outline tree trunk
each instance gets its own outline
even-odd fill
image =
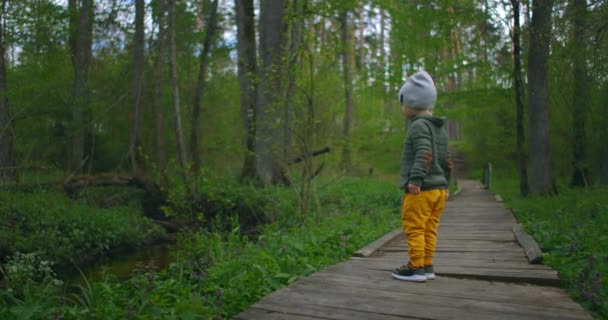
[[[570,0],[574,15],[573,19],[574,31],[572,43],[578,48],[573,52],[574,68],[574,89],[571,109],[572,113],[572,130],[573,134],[572,157],[572,173],[571,186],[576,187],[584,187],[589,184],[588,177],[586,142],[586,127],[587,111],[590,106],[588,99],[587,55],[586,35],[585,33],[587,9],[585,0]]]
[[[344,10],[341,14],[340,18],[342,26],[341,31],[342,51],[341,49],[343,72],[345,103],[345,108],[343,132],[344,146],[342,156],[342,167],[345,169],[349,168],[351,164],[350,135],[351,125],[354,107],[353,96],[353,58],[352,54],[353,42],[353,30],[352,19],[350,19],[348,11]]]
[[[190,145],[190,151],[192,158],[192,172],[196,173],[199,172],[201,166],[200,151],[200,130],[201,102],[204,91],[208,62],[209,53],[211,49],[212,41],[215,37],[217,25],[218,0],[214,0],[212,3],[210,12],[202,50],[200,58],[199,74],[195,94],[193,105],[191,134]]]
[[[297,69],[300,64],[301,48],[303,40],[303,30],[307,1],[292,0],[289,16],[289,31],[287,59],[287,70],[286,74],[287,78],[287,87],[285,93],[285,124],[283,128],[285,138],[284,159],[287,159],[292,153],[290,147],[292,143],[292,122],[295,106],[296,87],[297,75],[300,74]]]
[[[140,154],[141,141],[142,105],[143,77],[144,75],[144,41],[145,37],[144,32],[144,19],[145,13],[144,0],[135,0],[136,11],[135,20],[134,51],[134,58],[133,96],[133,112],[131,116],[131,120],[129,152],[132,168],[133,176],[139,176],[140,174],[142,160]]]
[[[166,11],[166,0],[158,0],[158,35],[156,73],[155,99],[156,113],[156,128],[157,154],[158,168],[160,172],[164,172],[167,162],[167,155],[165,135],[165,123],[164,94],[164,81],[165,51],[166,37],[165,33]]]
[[[88,117],[88,92],[87,88],[88,70],[91,58],[93,0],[69,0],[70,16],[70,42],[72,63],[74,70],[73,103],[72,112],[72,147],[68,167],[72,173],[77,173],[82,171],[85,160],[85,140],[87,133],[89,124],[85,123]]]
[[[555,194],[557,191],[552,174],[550,139],[548,75],[549,46],[551,42],[551,19],[553,0],[538,0],[533,2],[533,14],[530,29],[530,45],[528,69],[528,76],[529,126],[530,130],[529,153],[531,165],[530,176],[530,194]]]
[[[0,184],[6,181],[15,181],[19,178],[15,167],[14,150],[14,140],[13,121],[11,117],[8,98],[7,97],[7,85],[6,44],[6,39],[5,35],[6,25],[5,14],[6,10],[7,0],[3,0],[0,14]]]
[[[359,19],[358,23],[359,39],[359,66],[359,70],[364,76],[366,71],[365,64],[365,3],[363,0],[360,4]]]
[[[603,185],[608,185],[608,162],[600,160],[599,177],[600,183]],[[604,94],[603,101],[603,111],[601,108],[601,114],[608,114],[608,82],[606,82],[604,86],[604,91],[603,89]],[[599,139],[604,142],[608,140],[608,128],[605,126],[601,126],[599,134]],[[604,146],[600,148],[599,159],[608,159],[608,148]]]
[[[386,83],[385,68],[387,63],[385,46],[386,40],[386,27],[385,12],[384,8],[380,7],[380,34],[379,57],[379,70],[380,76],[378,77],[382,83],[382,88],[386,91]],[[390,109],[386,111],[390,117],[391,111]]]
[[[524,104],[523,100],[524,96],[523,87],[521,57],[521,42],[520,37],[521,33],[520,24],[520,4],[519,0],[510,0],[513,7],[514,20],[513,33],[513,50],[514,72],[514,86],[516,105],[516,127],[517,135],[516,141],[517,151],[517,160],[520,183],[519,187],[521,196],[525,196],[528,195],[529,191],[527,170],[525,148],[524,147],[525,140],[524,117]]]
[[[241,173],[241,180],[243,181],[255,179],[255,140],[256,132],[255,128],[256,120],[255,114],[256,110],[256,84],[255,77],[258,71],[256,57],[256,45],[255,30],[254,7],[253,0],[235,0],[237,31],[238,65],[238,76],[240,88],[240,96],[242,117],[245,134],[245,152],[243,166]]]
[[[283,134],[286,123],[284,118],[284,103],[283,98],[285,89],[283,83],[284,78],[285,36],[285,0],[260,0],[260,44],[259,48],[262,65],[259,70],[259,84],[257,88],[256,119],[256,175],[263,184],[289,184],[285,172],[285,161],[282,152],[287,145]]]
[[[168,9],[169,21],[168,26],[169,30],[169,58],[170,80],[172,100],[172,106],[174,111],[176,140],[178,147],[178,159],[185,179],[186,174],[185,171],[187,166],[187,162],[181,116],[181,111],[179,90],[177,78],[176,53],[176,41],[175,37],[176,33],[176,11],[176,0],[169,0],[169,5]]]

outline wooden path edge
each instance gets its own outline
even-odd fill
[[[538,264],[542,263],[543,255],[541,250],[539,246],[535,240],[526,232],[521,224],[516,224],[512,226],[512,230],[518,242],[523,248],[528,259],[531,264]]]
[[[373,255],[376,251],[390,242],[394,240],[398,237],[403,234],[403,228],[399,227],[380,238],[371,243],[356,251],[351,255],[354,257],[369,257]]]

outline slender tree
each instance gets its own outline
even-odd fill
[[[192,165],[192,172],[198,172],[201,166],[200,149],[201,102],[205,86],[207,69],[212,42],[217,32],[218,0],[213,0],[210,10],[207,26],[203,43],[203,48],[200,57],[199,73],[193,104],[191,129],[190,150],[193,164]]]
[[[260,81],[257,87],[256,118],[256,176],[264,184],[289,184],[285,172],[285,161],[283,151],[286,147],[286,138],[283,133],[286,122],[283,109],[285,105],[283,100],[285,87],[283,83],[285,66],[284,62],[285,50],[285,26],[286,0],[260,0],[260,20],[259,24],[260,36],[259,52],[261,64],[259,71],[259,77]]]
[[[524,104],[523,100],[524,96],[523,88],[521,56],[521,42],[520,37],[521,33],[520,22],[520,0],[510,0],[513,8],[513,16],[514,22],[512,34],[514,70],[513,72],[514,84],[514,91],[516,103],[516,123],[517,139],[516,143],[517,147],[517,159],[520,184],[519,186],[521,195],[526,196],[529,192],[526,158],[524,144],[525,140],[524,117]]]
[[[156,65],[155,101],[156,117],[156,143],[158,167],[161,172],[163,172],[167,163],[167,153],[165,135],[165,109],[163,101],[164,101],[164,78],[166,51],[166,0],[158,0],[158,15],[157,17],[158,23],[157,58]]]
[[[549,107],[548,74],[549,46],[551,42],[551,34],[552,24],[551,19],[553,0],[535,0],[532,4],[532,18],[530,28],[530,44],[528,68],[528,94],[530,139],[529,137],[530,175],[530,194],[553,194],[557,193],[552,173],[550,138]]]
[[[14,140],[13,121],[11,117],[7,92],[6,38],[5,34],[6,26],[6,10],[7,0],[1,1],[0,22],[0,183],[4,181],[17,180],[17,171],[15,168],[14,149]]]
[[[178,157],[180,168],[180,174],[184,183],[187,193],[193,201],[196,201],[197,197],[195,190],[187,173],[187,169],[188,161],[184,139],[183,128],[181,116],[181,104],[180,97],[177,74],[176,32],[176,0],[169,0],[167,13],[168,17],[169,56],[169,72],[171,92],[172,101],[172,105],[174,113],[175,125],[175,131],[177,146]]]
[[[168,13],[169,56],[169,66],[172,106],[174,111],[176,140],[178,147],[178,158],[185,179],[186,179],[186,175],[185,171],[187,166],[187,160],[184,139],[183,129],[181,117],[181,106],[177,75],[176,38],[176,0],[169,0]]]
[[[604,185],[608,185],[608,162],[604,161],[600,161],[599,176],[599,182]],[[604,90],[603,103],[602,101],[603,108],[601,109],[603,114],[608,114],[608,81],[604,85]],[[600,131],[599,134],[601,141],[608,141],[608,129],[603,126]],[[599,159],[608,159],[608,148],[604,147],[600,149]]]
[[[145,7],[144,0],[135,0],[135,6],[136,10],[135,19],[135,26],[133,64],[134,71],[132,92],[133,98],[133,109],[131,117],[129,152],[133,174],[139,176],[142,160],[138,153],[141,146],[142,106],[143,87],[144,67],[144,41],[145,37],[144,30],[144,25]]]
[[[588,96],[587,55],[586,34],[585,34],[587,15],[587,4],[585,0],[571,0],[571,6],[573,13],[573,23],[574,29],[572,43],[576,45],[577,50],[572,50],[573,54],[574,76],[574,90],[572,104],[571,108],[572,112],[572,130],[573,134],[572,157],[572,176],[570,184],[575,187],[583,187],[588,185],[588,177],[586,143],[586,126],[587,112],[590,107]]]
[[[365,17],[365,1],[360,1],[359,7],[358,18],[358,59],[358,65],[360,74],[365,74],[366,70],[365,65],[366,60],[365,51],[365,45],[366,41],[365,36],[365,24],[366,26]]]
[[[346,169],[351,166],[350,134],[352,123],[354,105],[353,96],[353,86],[354,64],[353,50],[354,46],[354,26],[348,10],[343,10],[340,15],[341,27],[341,51],[344,85],[345,107],[343,126],[343,134],[344,144],[342,156],[342,167]]]
[[[297,103],[295,98],[298,72],[298,66],[300,66],[302,49],[304,24],[307,1],[295,0],[291,0],[289,8],[289,13],[287,21],[288,29],[287,45],[288,50],[286,51],[287,59],[286,71],[287,83],[286,94],[284,98],[285,104],[285,116],[284,114],[285,124],[283,127],[283,132],[286,142],[283,151],[285,160],[291,152],[290,147],[292,140],[294,110]]]
[[[240,90],[241,111],[245,135],[245,149],[244,160],[241,175],[241,180],[250,180],[255,178],[255,128],[256,120],[255,115],[256,109],[255,105],[256,101],[256,83],[255,78],[258,72],[257,68],[256,51],[254,8],[253,0],[235,0],[237,32],[238,66],[238,75]]]
[[[88,108],[89,99],[87,85],[89,68],[92,52],[92,32],[93,10],[93,0],[69,0],[70,24],[70,45],[72,62],[74,73],[72,119],[72,145],[69,164],[70,170],[74,173],[80,172],[83,168],[85,160],[85,141],[88,131],[90,116],[90,112]]]

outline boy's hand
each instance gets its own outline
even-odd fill
[[[419,194],[421,190],[420,191],[420,186],[417,186],[413,184],[408,184],[408,192],[414,195],[418,195]]]
[[[448,201],[448,199],[449,201],[450,191],[446,189],[446,193],[445,200]]]

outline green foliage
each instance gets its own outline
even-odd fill
[[[461,125],[461,133],[465,142],[458,144],[458,149],[465,154],[468,168],[479,168],[490,162],[497,166],[508,167],[514,165],[515,157],[515,112],[513,96],[510,90],[497,89],[491,90],[475,90],[443,95],[438,98],[441,104],[440,110],[446,113],[448,119],[458,121]]]
[[[56,279],[56,275],[53,269],[54,262],[50,260],[46,260],[37,253],[22,253],[18,252],[8,258],[8,260],[0,269],[4,279],[4,287],[14,291],[19,292],[27,285],[31,283],[47,282],[49,281],[56,285],[61,285],[61,281]]]
[[[187,218],[221,231],[229,229],[230,225],[230,219],[234,217],[241,226],[248,230],[258,225],[277,220],[282,216],[289,216],[295,213],[295,200],[293,192],[288,189],[277,187],[258,188],[253,185],[239,183],[234,177],[227,177],[204,169],[192,178],[192,183],[198,200],[194,203],[183,182],[177,177],[181,175],[169,175],[165,187],[167,194],[167,205],[162,208],[167,215]],[[171,166],[175,170],[181,169]]]
[[[523,198],[518,195],[518,182],[511,178],[500,176],[494,180],[494,189],[501,194],[519,221],[525,225],[526,229],[538,242],[544,254],[545,263],[558,271],[561,279],[570,293],[585,306],[601,317],[608,318],[608,202],[606,198],[608,188],[578,189],[569,189],[564,186],[560,187],[561,193],[554,197],[543,197]]]
[[[393,184],[365,179],[346,179],[326,185],[319,193],[323,207],[314,214],[303,217],[292,216],[293,221],[285,220],[266,225],[255,239],[242,235],[238,224],[234,222],[232,232],[192,232],[181,235],[178,241],[176,256],[178,260],[166,270],[155,273],[143,273],[121,283],[110,275],[98,283],[90,283],[85,279],[84,284],[78,287],[76,294],[62,294],[59,286],[49,286],[47,281],[31,283],[19,297],[14,291],[3,291],[0,295],[0,318],[31,319],[61,318],[66,319],[151,319],[168,318],[191,319],[217,319],[230,318],[267,294],[311,273],[349,257],[352,252],[398,226],[400,221],[397,211],[399,192]],[[274,200],[292,202],[290,196],[284,195]]]
[[[64,265],[70,261],[80,262],[84,259],[89,259],[106,252],[111,248],[119,246],[136,246],[160,234],[160,228],[147,219],[143,217],[137,207],[122,206],[105,209],[90,206],[70,199],[61,192],[50,190],[40,189],[33,192],[27,192],[4,190],[0,193],[0,253],[2,257],[9,256],[16,252],[28,253],[37,252],[43,257]]]

